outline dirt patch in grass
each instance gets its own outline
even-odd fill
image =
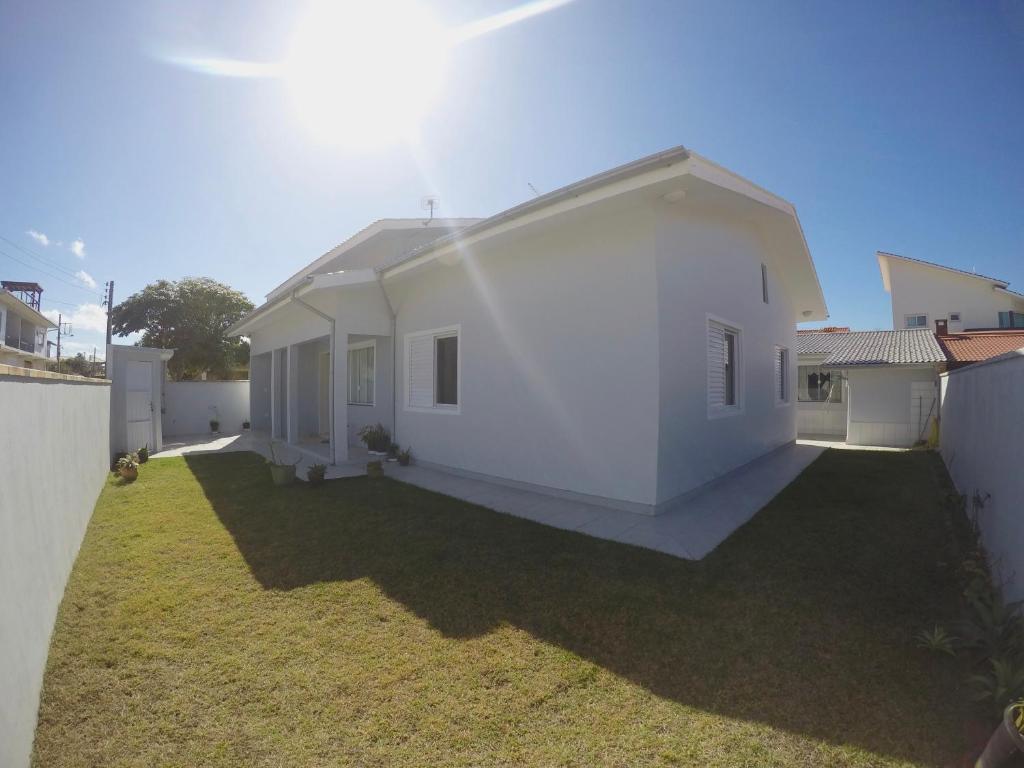
[[[934,455],[829,451],[712,555],[698,563],[538,525],[385,479],[333,480],[320,487],[273,488],[261,458],[249,453],[152,460],[134,485],[108,485],[101,497],[61,607],[48,663],[35,750],[35,765],[399,766],[462,765],[940,766],[954,764],[963,750],[963,710],[957,663],[916,649],[913,632],[956,611],[955,588],[948,569],[944,471]]]

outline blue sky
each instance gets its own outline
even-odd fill
[[[1024,289],[1024,2],[946,3],[573,2],[454,46],[445,64],[427,55],[408,65],[376,119],[403,123],[417,138],[353,144],[309,122],[280,78],[236,78],[205,75],[170,62],[191,56],[270,62],[284,59],[304,6],[275,2],[0,2],[1,167],[3,186],[0,226],[0,242],[0,272],[5,278],[36,279],[45,285],[44,304],[78,319],[72,351],[102,342],[96,305],[104,280],[115,279],[118,299],[157,279],[204,274],[239,288],[256,301],[293,271],[378,217],[419,215],[422,195],[440,195],[443,216],[486,216],[542,192],[660,149],[684,144],[792,201],[798,209],[835,324],[885,329],[891,320],[873,252],[882,249],[1001,277]],[[343,57],[335,80],[322,85],[332,124],[355,125],[366,111],[356,97],[372,66]],[[427,2],[419,3],[440,26],[453,28],[515,8],[515,2]],[[401,105],[426,93],[432,97],[420,115],[405,115]],[[84,270],[100,287],[88,290],[73,274]]]

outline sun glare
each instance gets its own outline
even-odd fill
[[[449,34],[420,6],[406,2],[330,2],[322,0],[313,4],[294,30],[283,72],[298,118],[318,137],[348,146],[371,146],[413,136],[443,83],[450,44]]]

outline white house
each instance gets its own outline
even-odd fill
[[[229,331],[251,339],[251,419],[253,427],[337,462],[345,460],[357,426],[380,421],[426,465],[653,514],[685,493],[795,439],[796,321],[827,317],[820,285],[793,205],[685,148],[675,148],[593,176],[483,220],[429,223],[406,219],[379,221],[309,265],[270,293],[266,302]]]
[[[1009,290],[1005,281],[928,262],[879,251],[877,257],[885,290],[890,294],[894,329],[913,328],[926,328],[954,333],[970,329],[1024,328],[1024,296]]]
[[[41,314],[38,299],[43,290],[36,284],[3,281],[3,286],[0,290],[0,364],[29,368],[44,368],[48,358],[46,352],[47,332],[57,325]]]

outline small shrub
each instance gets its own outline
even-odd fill
[[[111,461],[110,470],[114,474],[118,473],[119,469],[119,460],[130,455],[128,452],[121,452],[116,452],[113,456]]]
[[[133,481],[138,477],[139,462],[136,454],[128,454],[117,460],[117,470],[119,475],[126,480]]]
[[[372,426],[365,426],[359,430],[358,435],[360,439],[366,446],[369,451],[380,453],[386,453],[392,444],[390,431],[380,423]]]
[[[242,426],[243,430],[249,430],[251,425],[249,421],[243,421]]]
[[[137,451],[138,461],[140,464],[145,463],[149,460],[149,455],[148,444]]]
[[[367,462],[366,468],[368,477],[373,478],[377,478],[383,476],[383,467],[382,462],[378,460]]]
[[[931,630],[923,630],[915,636],[918,646],[933,651],[955,656],[956,651],[955,644],[958,638],[950,635],[941,627],[937,625]]]
[[[387,456],[388,460],[397,460],[400,450],[400,446],[396,443],[390,443],[387,450]]]
[[[322,464],[312,464],[307,471],[307,479],[311,485],[316,486],[322,484],[325,480],[326,465]]]

